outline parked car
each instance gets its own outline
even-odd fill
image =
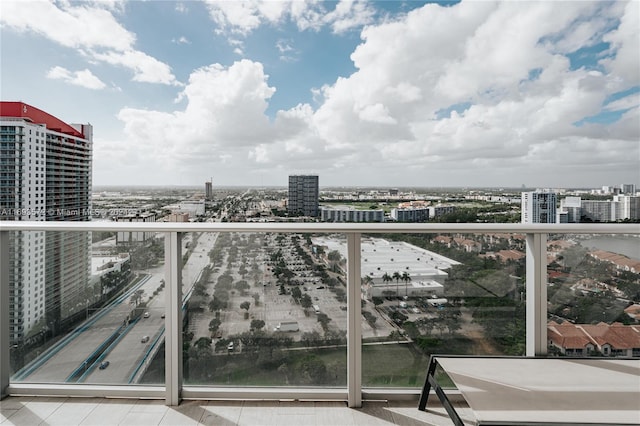
[[[106,369],[109,366],[110,362],[108,361],[102,361],[99,365],[99,369],[102,370]]]

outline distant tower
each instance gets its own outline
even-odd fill
[[[535,191],[531,192],[522,192],[521,215],[521,223],[556,223],[556,216],[557,194],[551,191]]]
[[[319,180],[317,175],[291,175],[289,178],[289,187],[288,212],[291,214],[301,214],[305,216],[318,217],[319,191]]]
[[[212,200],[213,198],[213,193],[212,182],[212,178],[211,181],[209,181],[205,182],[205,199],[208,200]]]
[[[620,185],[620,193],[626,195],[635,195],[636,191],[636,189],[635,184],[624,184]]]

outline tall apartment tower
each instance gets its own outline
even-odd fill
[[[206,181],[205,184],[205,199],[208,200],[212,200],[213,198],[213,192],[212,181]]]
[[[532,192],[523,192],[521,196],[521,223],[556,223],[556,216],[557,194],[551,191],[534,191]]]
[[[25,221],[90,221],[91,215],[92,159],[92,126],[88,124],[68,124],[41,110],[21,102],[0,102],[0,220]],[[14,343],[23,343],[47,333],[55,333],[65,327],[85,311],[88,303],[99,296],[88,289],[90,274],[90,233],[29,231],[12,233],[9,246],[10,284],[10,340]]]
[[[317,217],[319,212],[318,206],[319,204],[319,180],[317,175],[289,175],[288,200],[288,212],[295,215],[296,214],[313,217]]]
[[[632,196],[636,194],[636,188],[635,184],[624,184],[620,185],[620,190],[621,194],[626,195],[630,195]]]

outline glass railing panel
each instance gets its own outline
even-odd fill
[[[143,233],[76,232],[30,231],[26,232],[13,232],[10,241],[10,310],[11,378],[12,382],[58,384],[139,384],[164,341],[163,299],[164,279],[164,235],[151,232]],[[154,382],[164,383],[163,375]]]
[[[525,237],[517,234],[390,234],[386,235],[363,236],[361,246],[363,337],[362,359],[363,387],[422,387],[430,354],[525,355]]]
[[[640,238],[636,235],[608,234],[604,235],[588,234],[550,234],[547,244],[548,260],[548,321],[547,334],[549,345],[548,350],[551,355],[580,356],[638,356],[640,349],[637,344],[637,324],[635,330],[631,327],[640,317],[640,309],[636,303],[640,298]]]
[[[241,386],[314,386],[329,387],[346,385],[346,300],[345,257],[329,249],[325,241],[340,245],[346,245],[345,235],[326,236],[322,239],[317,235],[290,233],[205,233],[183,239],[186,252],[183,276],[186,297],[183,354],[184,384],[190,385]]]

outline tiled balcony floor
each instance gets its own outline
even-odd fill
[[[130,425],[134,426],[163,425],[177,426],[188,425],[205,425],[226,426],[235,425],[296,426],[319,425],[335,426],[360,425],[364,426],[379,425],[448,426],[453,424],[435,396],[430,400],[427,413],[417,410],[417,402],[410,401],[384,402],[365,402],[360,410],[348,408],[344,402],[224,401],[183,401],[179,407],[165,407],[164,401],[152,400],[84,398],[10,397],[0,402],[0,424],[22,426],[49,425]],[[468,407],[453,404],[467,424],[472,424]]]

